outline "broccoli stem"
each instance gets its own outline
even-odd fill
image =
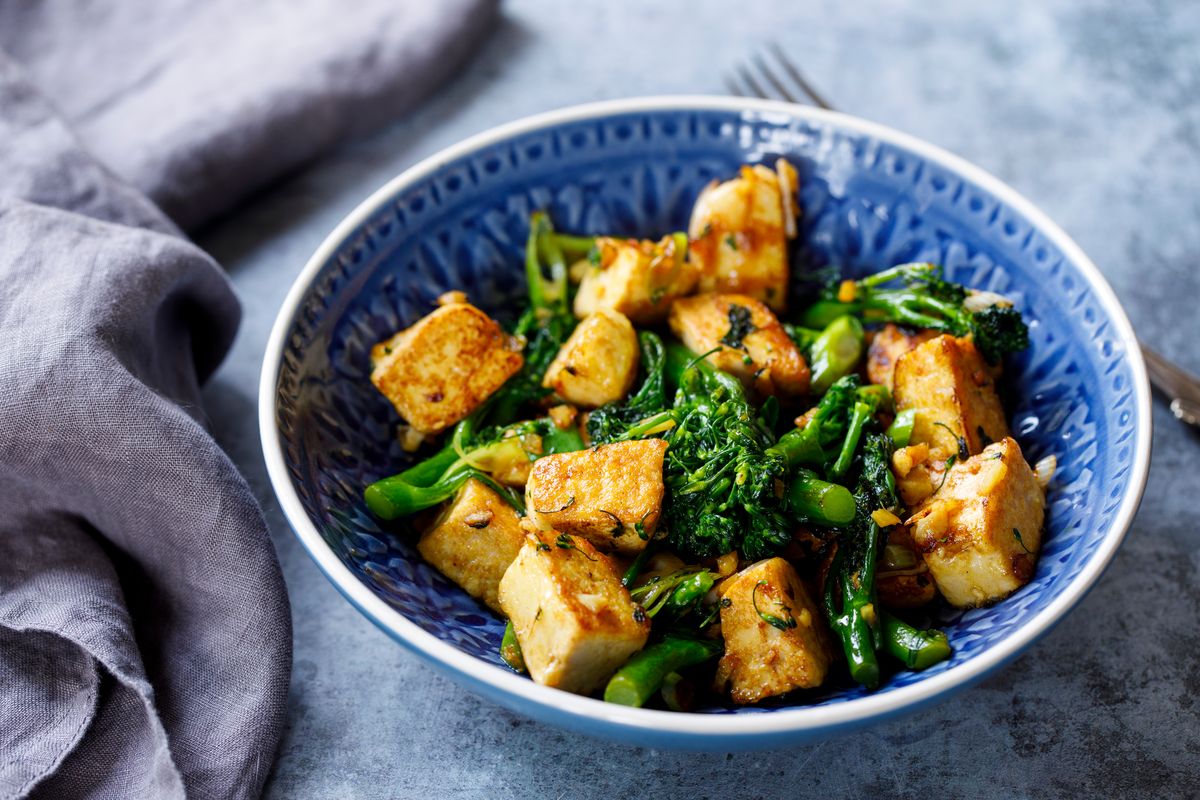
[[[837,380],[853,371],[863,355],[865,335],[862,325],[854,316],[842,315],[833,320],[823,329],[810,348],[811,380],[811,391],[815,394],[823,394]]]
[[[651,552],[651,547],[647,546],[634,559],[624,573],[621,580],[622,585],[627,588],[636,580],[643,570]]]
[[[595,245],[597,237],[572,235],[559,233],[555,233],[553,237],[556,244],[566,257],[572,259],[586,258]]]
[[[450,499],[476,470],[466,465],[461,465],[460,469],[454,469],[430,486],[415,485],[404,479],[403,475],[391,476],[372,483],[364,490],[364,499],[371,512],[383,520],[392,520],[407,516]]]
[[[506,624],[500,648],[501,659],[511,668],[518,673],[527,672],[521,648],[516,636],[513,624],[510,619]]]
[[[888,612],[881,612],[882,632],[885,647],[890,654],[910,669],[923,670],[950,657],[953,653],[944,632],[935,629],[921,630],[909,625]]]
[[[804,521],[829,526],[837,526],[847,524],[854,518],[856,507],[852,493],[844,486],[822,480],[811,470],[801,469],[789,482],[787,488],[788,505],[793,514]]]
[[[896,448],[907,447],[910,443],[915,423],[915,409],[906,409],[897,413],[892,423],[886,432]]]
[[[847,433],[840,450],[838,457],[830,468],[829,472],[832,477],[839,478],[847,474],[853,462],[864,427],[873,415],[874,409],[867,402],[855,401],[847,429]]]
[[[840,545],[826,581],[824,606],[832,629],[841,641],[850,674],[854,680],[871,689],[877,688],[881,679],[876,648],[874,589],[874,559],[869,556],[878,543],[879,529],[872,523],[866,542],[861,543],[865,551],[864,563],[856,567],[845,557],[844,549]],[[840,588],[841,612],[837,611]]]
[[[721,651],[721,646],[714,641],[669,636],[660,642],[649,646],[634,655],[610,680],[604,692],[604,701],[640,708],[661,688],[669,674],[707,661],[717,656]]]

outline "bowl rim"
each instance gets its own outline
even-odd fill
[[[259,390],[259,420],[261,443],[271,485],[291,527],[321,571],[359,611],[404,646],[479,688],[506,695],[512,708],[522,708],[521,700],[538,708],[541,718],[570,717],[635,731],[674,734],[687,739],[718,737],[742,739],[853,727],[911,710],[977,682],[1018,655],[1065,616],[1097,581],[1124,539],[1143,495],[1149,467],[1151,440],[1151,397],[1146,369],[1132,325],[1109,283],[1077,244],[1043,212],[1000,179],[944,149],[884,125],[842,113],[777,101],[700,95],[669,95],[599,101],[532,115],[484,131],[429,156],[388,181],[348,214],[319,246],[298,275],[275,320],[265,352]],[[306,514],[285,463],[283,443],[277,425],[277,384],[289,328],[315,277],[348,237],[403,189],[464,156],[520,134],[568,123],[621,114],[652,111],[749,112],[780,114],[797,119],[830,124],[898,145],[975,183],[1024,216],[1080,269],[1109,319],[1130,364],[1137,421],[1132,465],[1122,500],[1097,551],[1059,595],[1017,630],[969,661],[908,686],[831,705],[788,708],[761,714],[694,714],[626,707],[546,687],[469,655],[421,628],[379,597],[340,561]]]

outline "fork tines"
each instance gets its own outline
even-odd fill
[[[764,53],[755,54],[748,64],[740,64],[735,72],[726,76],[726,85],[730,92],[739,96],[779,99],[794,103],[807,102],[825,109],[833,108],[807,80],[778,44],[771,42]]]

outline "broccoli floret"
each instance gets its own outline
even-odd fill
[[[977,348],[986,361],[995,364],[1006,354],[1020,352],[1029,346],[1028,328],[1019,312],[1011,307],[994,305],[971,314],[971,331]]]
[[[594,445],[604,444],[629,438],[637,438],[636,434],[645,428],[637,424],[664,411],[666,404],[664,378],[664,348],[661,338],[652,332],[644,331],[638,334],[641,356],[641,370],[644,375],[640,388],[627,401],[608,404],[593,411],[588,415],[587,428],[589,438]]]
[[[828,287],[823,298],[808,309],[802,322],[809,327],[822,327],[840,315],[852,314],[867,322],[892,322],[910,327],[930,329],[958,336],[972,336],[979,351],[989,363],[996,363],[1005,355],[1023,350],[1028,344],[1028,330],[1019,312],[1008,306],[993,306],[974,312],[964,305],[969,293],[964,287],[944,279],[941,267],[926,262],[896,266],[853,283],[853,299],[848,299],[843,286],[835,283]],[[886,288],[897,281],[904,285]]]

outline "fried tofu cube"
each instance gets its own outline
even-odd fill
[[[682,237],[668,236],[656,242],[644,240],[597,237],[595,248],[598,257],[594,263],[582,262],[583,275],[574,302],[576,316],[585,317],[601,309],[609,309],[620,312],[637,324],[652,324],[663,320],[673,299],[693,292],[699,277],[699,269],[687,255],[686,241]]]
[[[577,406],[594,408],[622,399],[629,391],[636,377],[639,357],[639,346],[636,332],[627,317],[617,311],[603,308],[585,318],[562,346],[545,373],[543,386],[554,390],[559,397]]]
[[[793,568],[786,560],[777,557],[753,563],[722,585],[720,607],[721,629],[725,642],[725,652],[718,666],[717,679],[719,684],[729,683],[732,699],[739,704],[750,704],[797,689],[817,687],[822,683],[832,663],[833,656],[830,639],[821,613]]]
[[[978,453],[988,444],[1006,437],[1009,431],[991,372],[970,339],[941,335],[923,343],[901,356],[896,362],[893,393],[896,410],[917,409],[911,443],[929,445],[931,459],[943,461],[953,455],[962,460],[960,440],[968,455]]]
[[[1045,493],[1013,438],[1006,438],[985,448],[983,452],[949,468],[944,484],[907,520],[915,546],[924,558],[941,593],[953,605],[964,608],[988,604],[1004,598],[1029,581],[1033,575],[1041,540],[1045,506]]]
[[[517,555],[525,539],[518,513],[497,492],[479,480],[469,479],[421,537],[417,547],[423,558],[472,596],[481,600],[494,610],[500,611],[497,595],[500,580]]]
[[[935,331],[925,330],[913,332],[889,323],[873,334],[868,348],[866,369],[868,379],[871,383],[892,388],[895,365],[901,356],[937,335]]]
[[[516,558],[499,583],[499,602],[503,612],[511,621],[527,667],[535,682],[584,695],[600,687],[628,658],[646,644],[651,621],[622,584],[617,568],[585,539],[564,534],[529,533]]]
[[[526,485],[526,507],[529,520],[540,530],[554,530],[586,538],[599,549],[624,555],[635,555],[643,550],[654,533],[661,512],[664,493],[663,466],[667,443],[659,439],[644,439],[603,445],[582,451],[545,456],[534,463]]]
[[[668,321],[671,329],[689,349],[697,353],[710,353],[706,358],[713,366],[737,377],[746,385],[765,395],[791,397],[804,394],[808,390],[811,374],[804,357],[768,307],[751,296],[739,294],[703,294],[674,301]]]
[[[721,183],[715,181],[703,190],[695,202],[689,225],[691,257],[700,269],[699,288],[700,292],[733,292],[752,296],[778,311],[785,310],[789,277],[787,241],[795,236],[797,209],[796,196],[798,181],[794,168],[786,161],[780,159],[775,170],[762,166],[743,166],[738,177]]]
[[[387,397],[410,426],[423,434],[436,434],[470,414],[523,365],[520,341],[504,332],[499,325],[481,310],[467,303],[450,302],[372,349],[372,383]]]

